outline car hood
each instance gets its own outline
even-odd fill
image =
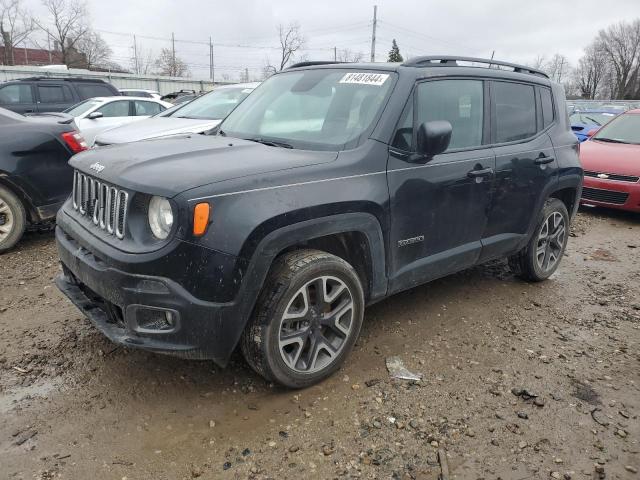
[[[581,144],[580,155],[580,159],[584,169],[590,171],[609,173],[614,173],[623,175],[640,176],[640,145],[608,143],[604,142],[600,142],[592,139]]]
[[[249,177],[282,170],[331,162],[337,158],[337,152],[298,150],[268,146],[258,143],[234,138],[202,135],[187,137],[152,140],[89,150],[72,157],[70,165],[92,176],[121,187],[135,191],[168,197],[172,197],[188,189],[242,177]]]
[[[106,145],[126,143],[168,136],[193,133],[201,133],[211,129],[219,124],[221,120],[179,118],[169,117],[153,117],[147,119],[111,129],[97,136],[96,140],[99,144]]]

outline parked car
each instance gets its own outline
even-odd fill
[[[157,100],[161,100],[161,96],[159,92],[155,90],[141,89],[119,89],[121,95],[142,98],[152,98]]]
[[[577,110],[570,114],[570,121],[572,130],[580,142],[587,140],[591,131],[597,129],[606,124],[622,112],[619,111],[606,109],[590,109],[588,110]]]
[[[101,146],[131,142],[168,136],[201,133],[216,127],[224,117],[256,88],[259,83],[246,83],[219,87],[212,91],[194,100],[183,105],[142,121],[109,130],[97,136],[95,142],[95,146]]]
[[[86,144],[80,134],[75,130],[72,117],[60,114],[38,117],[26,117],[0,107],[0,254],[11,248],[19,241],[27,227],[37,227],[53,222],[58,209],[69,196],[72,189],[73,170],[67,163],[72,155],[86,149]]]
[[[140,121],[163,112],[172,107],[170,103],[150,98],[142,98],[118,96],[114,97],[98,97],[84,101],[64,111],[73,117],[77,127],[81,132],[88,145],[93,145],[96,136],[102,132],[124,125],[128,125],[134,122]]]
[[[42,77],[32,77],[0,83],[0,107],[19,113],[60,112],[88,98],[120,95],[119,91],[112,85],[99,79]]]
[[[581,145],[580,157],[585,173],[581,204],[602,206],[636,212],[640,212],[640,110],[632,110],[620,115],[597,131],[590,139]]]
[[[563,88],[538,70],[493,60],[447,57],[420,57],[401,64],[300,64],[272,76],[223,120],[216,134],[148,141],[83,152],[70,161],[76,172],[74,193],[58,215],[57,241],[64,271],[56,284],[104,334],[119,344],[192,358],[212,359],[223,367],[238,344],[249,364],[264,377],[294,389],[314,384],[337,370],[354,345],[363,321],[364,307],[395,293],[484,262],[507,256],[514,271],[529,281],[544,281],[557,270],[569,237],[569,223],[579,204],[582,175],[576,139],[567,121]]]
[[[183,89],[178,91],[177,91],[166,94],[161,97],[162,101],[167,101],[175,104],[177,99],[186,95],[192,96],[196,96],[198,95],[196,91],[192,89]]]
[[[185,94],[187,95],[182,95],[172,100],[173,105],[180,105],[184,103],[189,102],[202,95],[200,94]]]

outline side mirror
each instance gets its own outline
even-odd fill
[[[450,143],[452,132],[452,125],[447,121],[440,120],[436,121],[431,121],[420,124],[417,131],[417,147],[418,153],[423,155],[429,159],[436,155],[446,151]]]
[[[590,130],[586,133],[586,136],[590,138],[595,135],[598,131],[599,130],[598,128],[594,128]]]
[[[87,116],[87,118],[92,120],[104,117],[102,112],[94,111]]]

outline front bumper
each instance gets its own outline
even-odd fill
[[[580,203],[584,205],[589,205],[598,206],[635,212],[640,212],[640,182],[630,182],[602,179],[585,176],[582,195]]]
[[[246,309],[238,307],[238,303],[215,303],[197,299],[180,285],[169,278],[128,273],[112,266],[82,246],[58,226],[56,230],[56,240],[64,272],[56,279],[57,286],[91,321],[97,328],[115,343],[160,353],[170,354],[186,358],[211,359],[222,366],[226,364],[244,327]]]

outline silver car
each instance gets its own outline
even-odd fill
[[[187,103],[176,106],[162,113],[130,125],[126,125],[106,131],[97,136],[94,143],[96,147],[185,134],[202,133],[215,127],[242,101],[258,86],[259,82],[222,86]]]

